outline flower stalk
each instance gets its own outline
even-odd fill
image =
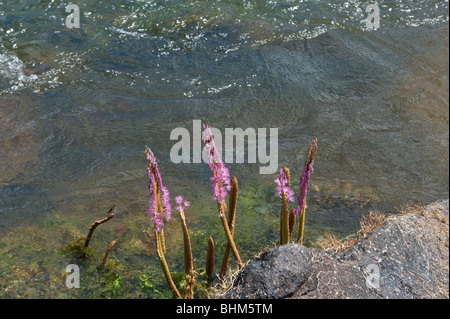
[[[212,275],[214,267],[214,242],[212,237],[210,235],[208,242],[207,254],[206,259],[206,265],[205,269],[207,277],[207,283],[208,287],[211,285],[212,281]]]
[[[170,290],[172,291],[174,297],[178,299],[182,297],[178,290],[170,274],[170,270],[169,270],[161,244],[162,241],[161,238],[163,236],[162,232],[159,232],[155,230],[155,235],[156,249],[157,253],[165,278]]]
[[[176,196],[175,201],[178,205],[177,209],[180,216],[183,235],[184,247],[185,276],[186,283],[185,290],[185,299],[193,299],[193,290],[195,282],[195,276],[194,269],[193,258],[190,239],[186,223],[184,211],[184,207],[190,206],[190,203],[188,201],[184,201],[182,196]]]
[[[238,192],[238,183],[237,178],[233,176],[231,180],[231,187],[229,196],[228,219],[228,225],[230,230],[231,236],[234,236],[234,229],[236,209]],[[231,249],[231,244],[227,243],[222,263],[220,277],[222,281],[226,274],[229,256]]]
[[[308,149],[307,156],[306,160],[304,164],[301,177],[299,182],[299,186],[300,192],[298,198],[297,197],[298,207],[292,212],[299,216],[299,230],[298,237],[297,241],[303,245],[303,240],[305,217],[305,211],[307,207],[306,199],[308,184],[309,186],[311,174],[314,172],[314,158],[316,154],[318,149],[317,144],[317,137],[311,143]]]
[[[221,219],[224,230],[233,255],[240,268],[244,266],[241,260],[237,249],[225,215],[226,209],[225,197],[227,196],[227,190],[231,190],[229,172],[225,165],[221,160],[215,145],[211,129],[208,125],[204,125],[204,130],[202,136],[202,138],[209,156],[209,166],[213,175],[211,178],[211,186],[213,194],[213,199],[218,203],[219,216]]]
[[[289,239],[291,238],[295,227],[296,217],[296,216],[293,212],[294,209],[292,207],[289,214]]]
[[[276,196],[281,197],[280,225],[280,244],[283,245],[289,243],[290,236],[289,232],[290,228],[289,217],[289,210],[288,201],[293,201],[293,197],[294,193],[290,187],[290,180],[289,182],[290,175],[289,170],[285,167],[279,170],[279,177],[275,181],[277,184],[276,192]]]
[[[148,163],[147,174],[150,180],[149,183],[150,198],[149,205],[147,212],[154,224],[155,245],[158,257],[167,283],[175,298],[182,298],[171,276],[165,257],[165,251],[166,253],[163,228],[164,224],[163,219],[169,222],[171,215],[170,196],[167,188],[163,186],[157,163],[153,153],[147,146],[145,152]]]

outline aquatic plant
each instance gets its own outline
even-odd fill
[[[210,180],[213,199],[218,204],[218,211],[227,240],[227,244],[221,267],[220,279],[225,280],[229,256],[231,251],[240,269],[244,266],[238,252],[233,238],[238,192],[238,180],[233,176],[230,180],[230,174],[228,169],[222,161],[214,142],[214,138],[209,125],[204,125],[202,137],[208,157],[208,165],[212,173]],[[306,205],[306,195],[311,176],[313,172],[314,157],[317,151],[317,141],[315,138],[309,147],[307,156],[299,183],[300,192],[297,201],[298,207],[289,209],[289,202],[294,202],[294,192],[290,186],[290,171],[286,166],[279,170],[278,178],[274,180],[277,185],[275,195],[281,198],[280,225],[280,241],[281,245],[288,244],[291,239],[295,227],[296,215],[300,216],[298,242],[303,242],[304,217]],[[171,216],[170,196],[167,188],[163,186],[156,159],[150,149],[146,147],[145,153],[148,163],[147,174],[149,178],[149,184],[150,198],[147,212],[154,224],[156,249],[166,280],[175,298],[182,298],[174,283],[164,256],[165,252],[164,231],[164,220],[169,221]],[[184,208],[190,206],[189,202],[184,200],[183,196],[177,196],[175,200],[180,217],[183,235],[184,246],[185,282],[185,298],[194,299],[195,275],[196,275],[193,260],[192,250],[184,212]],[[211,235],[208,242],[205,271],[207,279],[207,287],[211,287],[214,264],[214,242]],[[228,215],[226,218],[227,206],[225,199],[229,194]],[[177,276],[183,275],[179,272]]]
[[[220,204],[225,203],[225,198],[227,195],[227,190],[231,189],[230,182],[229,171],[221,159],[217,149],[215,145],[214,138],[210,128],[208,125],[204,125],[204,130],[202,134],[202,139],[205,144],[206,151],[207,151],[209,160],[208,164],[213,174],[211,178],[211,186],[213,194],[213,199]],[[225,214],[221,209],[219,212],[221,216]]]
[[[211,284],[212,280],[212,275],[214,267],[214,242],[212,237],[210,236],[208,241],[208,245],[206,259],[206,264],[205,269],[207,277],[207,282],[208,288]]]
[[[69,255],[76,260],[82,262],[88,261],[92,262],[96,262],[97,256],[101,254],[95,249],[91,247],[84,247],[85,238],[79,238],[74,240],[73,240],[58,249],[58,253],[65,255]]]
[[[149,184],[150,198],[149,207],[147,213],[151,218],[154,224],[156,232],[161,232],[163,227],[163,217],[168,221],[170,220],[171,214],[170,196],[167,188],[162,184],[162,180],[155,157],[152,151],[146,146],[145,154],[148,162],[147,175],[150,179]]]
[[[237,178],[233,176],[231,180],[231,187],[229,196],[228,219],[228,224],[232,237],[234,234],[234,229],[236,210],[237,201],[238,193],[238,183]],[[220,277],[222,281],[226,273],[231,246],[230,243],[227,243],[222,263]]]
[[[279,176],[275,181],[277,185],[276,190],[276,196],[281,197],[281,201],[280,224],[280,244],[283,245],[288,243],[290,238],[289,230],[290,230],[288,201],[294,201],[294,193],[290,186],[290,174],[288,169],[285,167],[279,170]]]
[[[184,200],[182,196],[175,197],[175,202],[179,205],[175,208],[179,213],[181,221],[182,229],[183,233],[184,249],[185,275],[186,284],[185,287],[185,298],[189,299],[193,299],[193,290],[195,282],[195,276],[192,251],[190,240],[185,218],[184,211],[184,207],[190,206],[190,202]]]
[[[202,135],[202,139],[205,144],[205,147],[208,154],[209,162],[209,166],[213,175],[211,178],[211,184],[213,195],[213,199],[217,202],[219,213],[226,236],[232,252],[235,259],[240,268],[243,268],[244,264],[242,262],[237,249],[225,215],[226,209],[225,197],[227,196],[227,190],[231,190],[229,172],[225,165],[222,161],[215,145],[213,135],[209,126],[204,124],[204,129]]]
[[[94,232],[97,227],[102,224],[112,219],[115,215],[114,210],[116,206],[112,206],[108,211],[108,216],[99,220],[93,222],[89,228],[88,236],[79,238],[62,247],[59,252],[63,254],[68,253],[72,255],[76,258],[84,261],[91,260],[91,261],[95,260],[94,255],[100,254],[98,251],[89,246]],[[114,241],[114,244],[112,243],[108,247],[106,251],[104,256],[103,261],[96,269],[103,269],[108,261],[109,252],[116,241]]]
[[[289,223],[288,221],[289,229],[289,241],[291,237],[294,229],[295,227],[296,216],[293,212],[294,210],[292,207],[289,212]],[[290,173],[289,169],[285,166],[283,169],[285,175],[287,179],[287,187],[290,187]],[[294,194],[292,190],[292,192],[292,197]],[[280,213],[280,219],[281,217],[281,211]]]
[[[310,182],[311,175],[314,171],[314,158],[317,152],[317,137],[311,143],[308,149],[307,154],[306,160],[303,167],[301,177],[299,181],[299,195],[297,199],[298,207],[294,209],[293,213],[299,216],[299,230],[297,242],[303,243],[303,239],[305,216],[305,211],[307,207],[306,198],[307,192],[307,188]]]
[[[102,262],[98,268],[100,269],[104,269],[108,261],[109,254],[114,245],[116,244],[117,240],[113,240],[108,246],[105,252],[105,254]]]
[[[181,295],[175,285],[172,278],[164,255],[166,250],[165,245],[163,227],[164,226],[163,217],[169,222],[171,214],[170,197],[168,190],[163,186],[161,177],[155,157],[151,150],[146,145],[145,153],[148,163],[147,174],[149,178],[149,186],[150,196],[149,207],[147,212],[154,224],[154,231],[156,248],[157,254],[167,282],[175,298],[181,298]]]
[[[71,264],[79,265],[84,279],[83,284],[80,290],[81,295],[87,293],[90,298],[114,298],[120,293],[120,280],[122,280],[121,274],[123,271],[122,265],[115,259],[110,257],[111,250],[117,244],[118,240],[111,241],[103,254],[91,245],[91,239],[95,229],[100,225],[112,219],[115,215],[113,206],[108,211],[108,216],[93,222],[89,228],[89,233],[87,237],[80,237],[72,241],[58,249],[58,253],[65,256]],[[95,291],[91,289],[94,286],[98,288]]]
[[[100,224],[104,223],[113,218],[115,214],[113,212],[115,206],[113,206],[109,209],[108,214],[110,214],[106,217],[100,220],[95,221],[89,228],[89,231],[84,243],[84,247],[87,248],[89,245],[93,234],[95,230]]]
[[[295,227],[296,217],[297,216],[293,213],[294,209],[295,208],[291,208],[291,209],[289,213],[289,239],[291,238]]]

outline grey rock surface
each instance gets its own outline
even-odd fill
[[[347,251],[339,254],[324,250],[306,247],[299,244],[291,244],[277,247],[263,253],[254,260],[250,261],[238,274],[232,286],[222,297],[235,299],[258,298],[299,298],[324,299],[347,298],[355,299],[380,298],[396,299],[415,298],[449,298],[449,200],[442,200],[426,206],[418,212],[401,215],[395,215],[389,218],[372,232]]]

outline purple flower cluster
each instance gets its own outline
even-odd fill
[[[311,175],[314,171],[313,164],[314,166],[314,157],[317,151],[317,139],[314,139],[308,149],[307,159],[304,164],[301,177],[299,183],[299,195],[297,199],[298,203],[298,207],[292,212],[297,215],[302,211],[307,208],[306,200],[307,190],[310,180]]]
[[[307,192],[307,188],[310,182],[310,179],[311,175],[314,171],[313,165],[313,161],[309,163],[307,163],[303,166],[303,170],[302,175],[299,182],[299,188],[300,190],[299,195],[297,199],[298,203],[298,207],[294,209],[293,213],[297,215],[302,211],[302,210],[307,208],[306,199]]]
[[[230,178],[229,171],[221,160],[214,142],[214,139],[212,134],[211,129],[208,125],[204,125],[204,130],[202,134],[202,138],[209,156],[209,166],[213,174],[214,175],[210,178],[213,195],[214,200],[220,203],[224,203],[227,195],[227,191],[231,190],[230,182]]]
[[[147,213],[151,218],[154,223],[156,231],[161,231],[163,227],[163,218],[169,221],[171,216],[171,212],[170,197],[168,189],[164,186],[163,186],[161,177],[156,160],[152,151],[147,147],[145,152],[148,163],[147,174],[150,180],[149,183],[150,198],[149,207]]]
[[[190,202],[183,199],[183,196],[180,195],[180,196],[175,197],[175,202],[179,205],[175,208],[180,212],[184,207],[186,207],[190,206]]]
[[[293,199],[294,194],[293,190],[288,186],[288,180],[283,169],[279,169],[279,176],[278,178],[274,180],[277,184],[276,191],[276,196],[282,197],[282,194],[284,194],[287,200],[290,201],[294,201],[294,197]]]

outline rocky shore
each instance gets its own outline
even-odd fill
[[[344,298],[359,299],[384,299],[449,298],[449,200],[442,200],[424,207],[416,208],[407,213],[391,216],[373,231],[349,249],[340,253],[294,244],[280,246],[267,251],[248,263],[239,273],[232,286],[222,297],[228,299],[266,298],[281,299],[295,298],[328,299]]]

